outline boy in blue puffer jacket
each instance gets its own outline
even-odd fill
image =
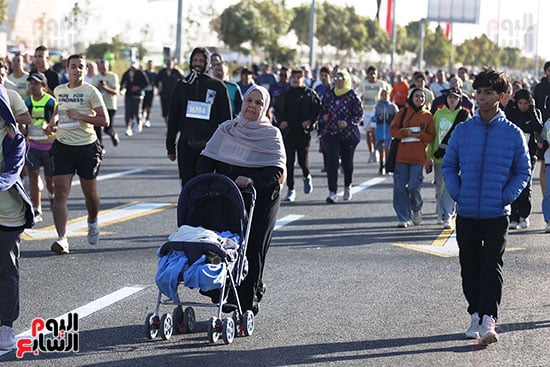
[[[502,293],[502,269],[510,205],[520,194],[526,186],[530,176],[530,162],[527,145],[520,129],[508,120],[498,106],[508,88],[508,80],[504,74],[491,68],[485,68],[477,75],[473,85],[478,108],[471,119],[457,125],[449,140],[442,164],[443,174],[448,191],[457,204],[456,232],[460,259],[463,291],[468,303],[468,311],[471,316],[471,326],[466,332],[466,338],[481,338],[482,344],[489,344],[498,341],[498,336],[495,330]]]

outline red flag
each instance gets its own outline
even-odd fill
[[[393,0],[388,0],[387,5],[386,27],[386,31],[391,37],[392,33],[393,13]]]
[[[452,24],[450,23],[446,23],[445,33],[445,37],[448,39],[450,39],[452,28]]]

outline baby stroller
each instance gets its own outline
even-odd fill
[[[159,289],[155,311],[147,315],[145,323],[147,337],[152,340],[158,336],[165,340],[169,339],[173,333],[191,333],[195,328],[195,313],[193,307],[217,307],[217,313],[208,322],[208,339],[215,344],[221,335],[225,344],[230,344],[236,335],[251,336],[254,329],[254,314],[249,310],[243,313],[236,288],[243,280],[247,272],[246,250],[256,195],[253,186],[241,191],[233,181],[224,175],[211,173],[196,176],[185,185],[179,196],[177,211],[178,232],[171,235],[168,241],[159,248],[159,267],[157,275],[157,283]],[[189,288],[199,288],[201,294],[209,296],[214,303],[181,302],[179,298],[177,287],[182,284]],[[159,305],[176,305],[172,314],[166,313],[159,317]],[[168,288],[158,279],[167,277],[170,281]],[[209,234],[193,237],[193,233],[202,230]],[[230,317],[222,318],[222,313],[231,313]]]

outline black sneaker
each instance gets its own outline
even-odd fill
[[[115,134],[111,135],[112,144],[116,147],[117,146],[118,146],[120,140],[118,135],[116,132]]]

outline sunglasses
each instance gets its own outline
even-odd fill
[[[342,76],[337,76],[332,79],[335,81],[342,81],[346,79]]]

